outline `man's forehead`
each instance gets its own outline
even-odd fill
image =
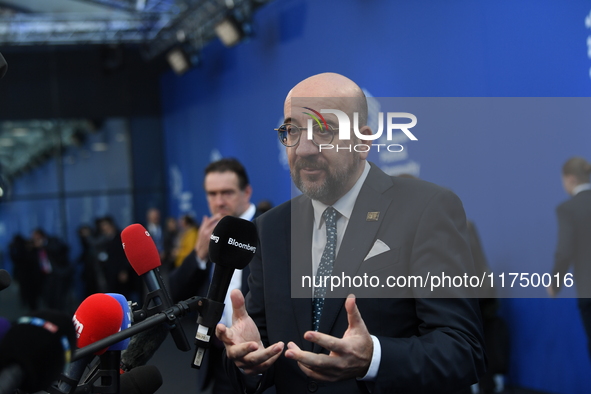
[[[337,109],[349,113],[353,111],[355,107],[356,100],[360,98],[340,97],[292,97],[285,102],[284,111],[285,118],[294,118],[302,116],[310,116],[309,114],[315,111],[319,112],[324,109]],[[322,114],[326,117],[334,117],[334,115],[328,114]]]
[[[233,189],[237,189],[239,185],[238,179],[238,175],[232,171],[228,171],[220,172],[214,171],[216,172],[211,172],[206,175],[204,185],[206,191],[213,191]]]

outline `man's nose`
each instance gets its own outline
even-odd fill
[[[222,194],[221,193],[214,195],[214,203],[217,207],[218,206],[224,205],[224,198]]]
[[[299,144],[295,147],[297,156],[308,156],[317,155],[319,152],[319,148],[313,141],[309,139],[306,133],[301,134]]]

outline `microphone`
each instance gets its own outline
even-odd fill
[[[70,361],[75,343],[75,331],[70,316],[58,311],[47,310],[37,312],[29,316],[23,316],[8,330],[0,345],[0,394],[12,394],[15,390],[20,389],[29,392],[35,392],[46,389],[56,379]]]
[[[126,373],[146,364],[156,352],[164,341],[169,331],[168,323],[163,322],[138,333],[132,336],[127,349],[122,352],[121,357],[121,369]]]
[[[162,377],[160,371],[155,366],[149,365],[141,366],[123,374],[120,378],[120,390],[121,394],[154,394],[162,384]]]
[[[128,260],[138,275],[143,278],[149,293],[154,293],[153,301],[155,305],[150,306],[148,301],[144,307],[149,311],[148,316],[170,308],[173,304],[169,294],[166,290],[158,269],[161,264],[160,260],[160,256],[156,246],[148,231],[141,224],[132,224],[124,229],[121,234],[124,250]],[[190,346],[187,340],[182,325],[169,322],[171,334],[178,349],[182,351],[186,351],[190,350]],[[165,338],[158,338],[159,342],[156,350],[164,340]]]
[[[124,229],[121,234],[122,244],[126,257],[138,276],[142,277],[149,292],[156,291],[162,289],[161,280],[158,269],[161,264],[160,257],[157,248],[148,231],[141,224],[132,224]],[[155,296],[154,301],[157,305],[167,301]]]
[[[258,238],[255,225],[249,221],[231,216],[225,216],[218,223],[210,236],[209,251],[210,260],[215,264],[213,275],[205,302],[206,306],[202,310],[197,320],[198,326],[195,338],[196,350],[192,366],[200,369],[205,351],[209,346],[211,337],[214,333],[215,327],[222,317],[225,297],[235,269],[242,269],[248,265],[255,254],[258,242]]]
[[[11,277],[7,270],[3,270],[5,269],[0,269],[0,292],[10,286],[11,282]]]
[[[111,345],[105,353],[100,356],[100,360],[98,366],[99,369],[92,374],[98,381],[99,377],[103,388],[109,387],[112,390],[107,392],[120,392],[121,355],[123,350],[127,349],[130,342],[129,337],[122,340]],[[112,297],[119,303],[123,313],[123,318],[119,332],[123,331],[131,327],[131,313],[127,299],[123,295],[115,293],[107,293],[107,295]]]
[[[176,318],[180,318],[191,312],[199,311],[202,303],[203,297],[194,296],[185,301],[181,301],[170,308],[164,311],[154,315],[144,320],[132,325],[129,329],[122,331],[94,343],[76,351],[71,359],[76,360],[80,359],[98,350],[112,345],[125,338],[128,338],[152,328],[163,323],[167,323]],[[130,343],[128,350],[133,346],[133,339]],[[125,350],[124,354],[128,352]]]
[[[123,313],[123,317],[119,331],[123,331],[131,327],[131,312],[128,301],[124,295],[116,293],[106,293],[106,295],[113,297],[120,305]],[[115,350],[121,351],[127,349],[130,339],[126,338],[117,343],[114,344],[109,347],[108,350]]]
[[[120,330],[124,317],[123,311],[118,301],[112,296],[105,294],[97,293],[88,297],[80,304],[72,318],[76,330],[77,340],[77,347],[82,348],[93,343],[116,333]],[[87,365],[91,362],[95,355],[100,355],[105,353],[107,348],[99,350],[95,353],[73,362],[62,375],[57,388],[59,393],[73,393],[86,369]]]
[[[118,301],[113,297],[106,294],[97,293],[86,298],[79,306],[72,319],[76,330],[78,348],[84,347],[106,337],[116,333],[120,330],[123,318],[123,311]],[[102,354],[108,349],[105,348],[96,352],[97,356]]]

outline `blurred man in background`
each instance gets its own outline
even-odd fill
[[[555,261],[553,271],[553,279],[558,273],[559,283],[563,283],[564,277],[568,273],[570,265],[574,266],[574,278],[576,285],[579,309],[588,340],[588,350],[591,358],[591,223],[591,185],[590,180],[591,164],[581,157],[572,157],[562,166],[562,181],[564,189],[571,198],[558,206],[556,210],[558,222],[558,240],[555,255]],[[555,296],[561,287],[556,285],[547,288],[550,295]]]
[[[257,216],[256,207],[251,202],[252,190],[246,170],[240,162],[233,158],[225,158],[209,164],[205,170],[204,188],[209,209],[211,216],[203,216],[199,231],[199,235],[193,251],[184,260],[181,266],[171,274],[170,279],[171,294],[175,302],[196,295],[205,296],[213,268],[209,258],[209,245],[210,237],[219,220],[228,215],[250,220]],[[199,386],[203,391],[211,385],[214,393],[234,393],[222,364],[223,344],[216,339],[208,352],[207,364],[200,369],[199,376]],[[231,326],[231,316],[232,312],[229,294],[232,289],[239,289],[245,295],[248,291],[248,285],[247,280],[249,271],[248,266],[242,270],[236,270],[232,278],[226,298],[224,312],[222,318],[223,323]]]
[[[73,285],[73,278],[74,270],[70,263],[69,256],[69,247],[55,236],[48,236],[44,230],[40,228],[36,228],[31,235],[35,255],[42,274],[43,287],[42,294],[42,300],[47,308],[64,311],[66,308],[66,300],[72,289]]]
[[[160,211],[156,208],[149,208],[146,214],[146,228],[150,234],[153,240],[162,259],[164,251],[164,246],[163,242],[164,236],[164,232],[161,223],[161,218]]]

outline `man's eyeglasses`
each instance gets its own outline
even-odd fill
[[[287,147],[292,147],[297,145],[300,140],[302,132],[307,130],[307,128],[297,126],[293,124],[282,124],[280,127],[274,130],[278,132],[278,138],[283,145]],[[312,142],[318,146],[322,144],[329,144],[333,141],[336,130],[328,123],[328,129],[318,124],[314,124],[312,128]]]

